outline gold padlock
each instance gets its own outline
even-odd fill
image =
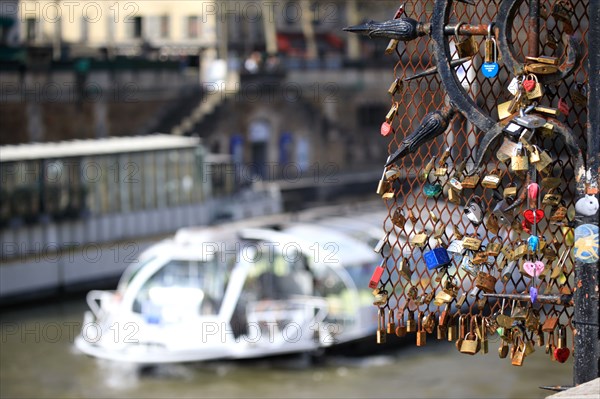
[[[473,264],[480,265],[486,263],[487,263],[488,257],[487,252],[485,251],[480,251],[475,253],[471,261]]]
[[[434,175],[440,177],[444,176],[446,175],[448,170],[447,165],[448,164],[444,164],[444,166],[436,168],[434,172]]]
[[[544,94],[542,85],[539,82],[537,77],[533,74],[529,74],[528,76],[527,74],[526,80],[533,80],[535,81],[535,85],[532,91],[526,92],[526,96],[531,100],[537,99],[542,97]]]
[[[423,317],[423,312],[420,312],[418,318],[418,329],[416,332],[416,345],[418,346],[422,346],[426,345],[426,331],[424,330],[422,320],[424,316]]]
[[[485,176],[484,177],[481,183],[482,186],[486,188],[496,189],[499,185],[502,178],[502,174],[496,169],[494,169],[491,173]]]
[[[544,150],[540,151],[539,152],[539,156],[540,160],[534,164],[538,172],[541,172],[546,169],[549,165],[553,163],[554,161],[550,155]]]
[[[407,327],[407,331],[408,333],[412,333],[417,331],[417,327],[415,319],[414,311],[409,310],[408,313],[408,317],[406,327]]]
[[[492,256],[494,257],[499,255],[502,249],[502,244],[499,242],[489,242],[486,248],[486,251],[488,256]]]
[[[385,118],[386,122],[390,123],[395,116],[396,116],[398,109],[398,103],[394,103],[388,112]]]
[[[464,237],[463,240],[463,248],[466,249],[474,251],[478,251],[481,245],[481,240],[477,238],[473,237]]]
[[[398,91],[403,89],[403,82],[398,78],[396,78],[392,83],[389,88],[388,91],[389,94],[393,96]]]
[[[563,205],[559,206],[558,206],[550,218],[550,221],[557,222],[564,220],[566,218],[568,209]]]
[[[412,271],[410,267],[409,261],[406,257],[402,257],[398,265],[398,270],[401,276],[405,277],[408,281],[410,281],[412,276]]]
[[[400,313],[397,321],[397,325],[395,333],[397,337],[403,337],[405,336],[407,332],[407,328],[404,324],[403,319],[403,315],[404,311]]]
[[[475,281],[475,286],[480,289],[487,293],[495,293],[495,286],[497,279],[493,276],[488,273],[480,271],[477,275]]]
[[[394,321],[395,316],[394,314],[394,310],[390,308],[388,312],[388,321],[387,326],[386,333],[392,335],[390,334],[395,334],[396,328]]]
[[[467,37],[461,38],[459,36],[459,32],[460,26],[465,23],[459,22],[455,27],[455,45],[457,52],[459,58],[471,57],[478,53],[479,47],[473,35],[467,35]]]
[[[528,157],[524,153],[522,146],[519,142],[517,149],[516,154],[512,155],[511,158],[510,169],[514,172],[523,172],[528,170],[529,166]]]
[[[461,202],[461,198],[459,194],[452,188],[449,188],[448,193],[448,200],[453,203],[458,204],[462,203]]]
[[[410,240],[411,244],[417,247],[424,247],[428,240],[428,238],[427,234],[423,231],[413,236]]]
[[[550,205],[555,206],[559,204],[562,199],[562,194],[553,192],[555,190],[550,190],[550,192],[544,195],[544,197],[542,200],[542,205],[546,205],[546,206]]]
[[[385,316],[384,310],[383,308],[379,308],[378,313],[378,326],[376,336],[376,340],[377,344],[382,344],[386,342]]]
[[[512,185],[505,187],[503,191],[503,197],[505,198],[512,197],[516,197],[517,193],[517,188],[515,185]]]
[[[398,227],[403,228],[405,224],[406,220],[400,208],[397,208],[394,212],[391,219],[393,224],[397,226]]]
[[[462,187],[465,188],[471,189],[476,188],[480,178],[479,175],[475,174],[470,176],[465,177],[461,183]]]

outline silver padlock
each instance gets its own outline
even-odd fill
[[[528,129],[534,129],[541,128],[547,122],[545,118],[539,116],[523,114],[513,118],[512,122],[513,122]]]
[[[514,222],[514,217],[510,211],[505,210],[510,206],[509,202],[505,199],[498,201],[492,213],[495,215],[498,220],[498,222],[504,225],[510,226]]]
[[[463,244],[463,240],[454,240],[448,245],[447,252],[454,254],[462,254],[465,252]]]
[[[389,243],[388,239],[390,234],[390,232],[387,233],[387,234],[378,241],[374,248],[374,252],[378,253],[382,253],[383,250],[385,245]]]
[[[483,221],[485,213],[485,203],[482,202],[481,198],[477,196],[472,196],[469,200],[464,209],[464,212],[468,219],[476,226],[480,225]]]
[[[598,200],[595,196],[586,194],[585,197],[581,198],[576,202],[575,207],[576,213],[585,216],[592,216],[597,213],[599,208],[599,204]]]

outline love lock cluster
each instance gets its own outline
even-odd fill
[[[450,105],[426,115],[416,129],[402,139],[396,151],[388,157],[376,191],[388,204],[390,215],[385,234],[374,248],[384,258],[369,280],[378,310],[377,343],[385,343],[387,334],[401,337],[415,332],[417,346],[426,345],[427,333],[454,342],[460,352],[471,355],[488,352],[488,337],[493,333],[501,338],[498,353],[502,359],[510,356],[512,365],[521,366],[526,356],[540,346],[556,361],[565,363],[570,353],[567,337],[572,313],[564,311],[572,305],[573,248],[575,239],[574,222],[576,215],[593,216],[598,210],[595,188],[590,186],[587,196],[576,203],[569,188],[575,181],[564,177],[571,166],[577,181],[582,167],[581,151],[571,129],[556,118],[571,111],[562,98],[556,107],[542,104],[550,81],[568,76],[575,65],[560,65],[557,57],[526,57],[507,88],[513,99],[498,105],[498,121],[477,117],[477,111],[462,109],[458,104],[473,105],[448,92]],[[478,32],[485,37],[485,51],[481,72],[485,78],[496,78],[499,70],[498,58],[515,60],[512,54],[498,54],[506,40],[506,32],[494,32],[494,24],[479,26],[462,24],[446,25],[449,14],[447,0],[436,0],[432,23],[422,23],[403,16],[402,6],[391,21],[371,22],[345,29],[352,32],[391,39],[385,53],[393,53],[401,41],[407,42],[429,34],[436,40],[443,36],[454,37],[458,59],[443,58],[444,54],[437,54],[436,66],[404,80],[409,80],[439,72],[443,86],[447,89],[453,85],[442,70],[471,60],[480,50],[472,32]],[[416,153],[420,146],[445,132],[453,118],[461,113],[485,132],[485,136],[471,155],[475,162],[468,164],[447,148],[438,156],[431,156],[415,177],[421,191],[410,194],[417,197],[411,207],[398,204],[406,193],[400,178],[409,175],[396,164],[407,155]],[[402,106],[394,98],[403,88],[403,81],[397,77],[387,89],[393,103],[379,131],[384,136],[401,134],[393,128]],[[570,18],[568,0],[558,0],[550,15],[563,22]],[[510,11],[521,3],[517,0],[504,0],[500,7]],[[507,29],[506,21],[497,21],[500,28]],[[448,209],[450,214],[440,215],[439,209]],[[461,220],[466,220],[467,229],[461,228]],[[583,93],[578,104],[585,107]],[[576,59],[572,51],[567,58]],[[568,157],[561,156],[564,148]]]

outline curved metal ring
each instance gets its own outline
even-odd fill
[[[503,0],[498,11],[496,19],[496,25],[498,29],[498,41],[500,53],[504,63],[509,70],[515,75],[522,75],[524,72],[524,63],[518,60],[514,49],[512,35],[512,23],[520,7],[524,0]],[[553,74],[543,75],[538,76],[541,84],[548,84],[561,80],[572,74],[579,61],[580,57],[579,44],[574,35],[570,35],[568,39],[567,55],[564,61],[559,67],[559,71]]]

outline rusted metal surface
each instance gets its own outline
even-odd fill
[[[600,353],[599,283],[600,277],[600,271],[599,262],[591,263],[586,263],[576,260],[575,265],[575,285],[574,292],[575,310],[573,323],[575,328],[574,351],[574,371],[573,380],[575,385],[581,384],[594,379],[600,377],[599,363]],[[600,182],[599,177],[600,157],[600,103],[600,1],[591,1],[589,7],[589,30],[587,35],[589,48],[589,68],[588,109],[594,111],[587,114],[587,171],[589,175],[589,183],[597,188]],[[592,224],[598,225],[598,215],[592,216],[581,216],[577,225]],[[578,191],[579,196],[586,194],[585,186],[578,184]],[[590,195],[598,197],[597,189],[587,190]]]
[[[539,12],[540,5],[539,0],[529,0],[529,13],[528,18],[529,22],[528,39],[528,55],[532,57],[539,57],[539,31],[540,29]]]

